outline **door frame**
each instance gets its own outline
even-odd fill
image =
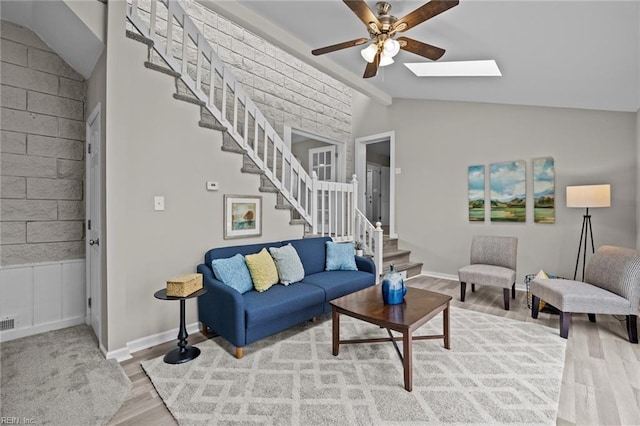
[[[336,182],[350,182],[350,177],[347,181],[346,172],[346,142],[341,141],[298,128],[294,128],[284,125],[284,143],[291,151],[292,145],[292,136],[294,135],[301,136],[336,146],[336,151],[338,155],[336,163]]]
[[[395,222],[395,179],[396,171],[395,138],[395,131],[391,131],[362,137],[355,138],[355,144],[354,151],[355,157],[355,171],[359,184],[357,202],[358,209],[361,206],[366,206],[366,200],[365,196],[366,186],[366,146],[370,144],[388,141],[390,150],[389,195],[389,233],[391,238],[397,238]]]
[[[100,241],[97,248],[97,259],[98,270],[96,274],[92,273],[91,251],[95,249],[89,245],[90,233],[88,224],[90,219],[98,222],[98,239],[102,237],[101,232],[102,222],[100,201],[102,197],[101,188],[102,158],[102,122],[101,103],[97,103],[86,122],[85,149],[85,249],[86,295],[87,299],[86,312],[86,324],[92,327],[96,335],[99,347],[103,349],[102,332],[103,321],[102,312],[102,292],[103,288],[102,271],[102,246]],[[91,154],[89,150],[89,146],[95,126],[97,126],[97,141],[93,141]],[[93,328],[92,319],[95,315],[97,319],[97,326]],[[97,161],[97,168],[91,166],[91,161]],[[92,200],[98,200],[92,211]],[[93,283],[93,277],[98,277],[99,283]],[[91,307],[89,307],[88,300],[91,296]]]

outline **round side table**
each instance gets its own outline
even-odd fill
[[[178,336],[178,347],[168,352],[164,358],[164,362],[170,364],[178,364],[187,362],[197,358],[200,354],[200,349],[198,348],[187,345],[187,339],[188,335],[186,330],[185,319],[185,300],[198,297],[207,293],[207,289],[203,288],[187,296],[182,297],[178,296],[167,296],[166,292],[166,288],[164,288],[155,292],[154,297],[161,300],[180,300],[180,326]]]

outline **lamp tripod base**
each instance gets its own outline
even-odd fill
[[[584,281],[585,272],[586,264],[586,257],[588,240],[591,240],[592,253],[595,253],[595,248],[593,238],[592,228],[591,221],[591,215],[589,215],[589,210],[590,209],[586,208],[586,213],[583,217],[583,221],[582,226],[580,239],[578,247],[578,253],[575,267],[573,280],[576,280],[578,270],[580,262],[580,255],[582,251],[582,276],[581,280]]]

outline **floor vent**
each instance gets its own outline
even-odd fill
[[[0,319],[0,331],[10,330],[15,328],[15,321],[16,317],[8,317]]]

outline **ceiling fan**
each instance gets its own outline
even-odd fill
[[[312,55],[320,55],[351,47],[362,45],[370,41],[372,43],[360,52],[367,63],[363,78],[371,78],[377,74],[378,67],[388,65],[394,62],[393,58],[401,49],[432,60],[437,60],[444,54],[446,50],[406,37],[395,38],[397,34],[406,31],[459,4],[459,0],[432,0],[412,12],[401,18],[390,15],[391,4],[383,1],[376,3],[377,17],[367,5],[364,0],[342,0],[366,26],[369,33],[369,38],[361,38],[313,50]]]

